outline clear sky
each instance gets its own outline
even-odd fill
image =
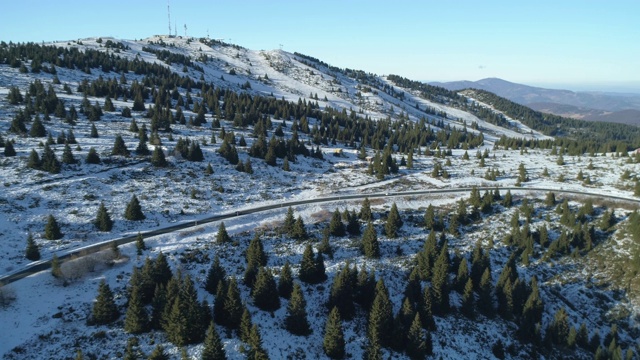
[[[471,80],[492,77],[528,84],[580,88],[640,88],[640,0],[634,0],[450,0],[387,0],[256,1],[171,0],[171,24],[183,36],[186,23],[188,36],[219,38],[252,49],[277,49],[282,45],[284,50],[308,54],[336,66],[359,69],[378,74],[397,74],[416,80],[440,81]],[[168,33],[167,2],[163,0],[94,1],[78,0],[33,0],[5,1],[0,1],[0,40],[15,42],[65,40],[96,36],[112,36],[125,39],[141,39],[151,35]]]

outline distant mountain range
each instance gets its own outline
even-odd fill
[[[497,78],[488,78],[476,81],[433,82],[429,84],[443,87],[455,91],[470,88],[482,89],[529,107],[538,111],[590,121],[602,121],[632,124],[640,127],[640,94],[605,92],[577,92],[566,90],[549,89],[514,83]]]

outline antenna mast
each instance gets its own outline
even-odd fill
[[[170,7],[169,0],[167,0],[167,4],[168,18],[168,22],[169,36],[171,36],[171,29],[170,12]]]

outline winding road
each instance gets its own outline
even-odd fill
[[[454,189],[436,189],[400,192],[392,192],[361,194],[349,194],[294,201],[284,202],[278,204],[261,206],[226,213],[162,228],[141,233],[144,238],[170,233],[209,223],[245,215],[263,212],[284,207],[349,200],[355,200],[367,198],[379,198],[413,196],[424,196],[438,194],[450,194],[471,192],[472,188],[456,188]],[[478,191],[492,191],[496,189],[515,192],[551,192],[563,194],[567,194],[632,203],[640,206],[640,199],[629,198],[592,192],[532,187],[478,187]],[[119,245],[136,241],[137,235],[132,235],[102,242],[71,250],[58,256],[61,261],[74,257],[84,256],[110,248],[114,242]],[[35,273],[49,269],[51,265],[51,258],[31,263],[19,270],[0,276],[0,284],[5,285],[12,283]]]

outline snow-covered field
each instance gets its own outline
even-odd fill
[[[128,129],[131,120],[119,116],[121,108],[132,103],[114,99],[115,112],[107,113],[95,125],[101,137],[89,137],[91,123],[81,119],[74,127],[60,121],[43,122],[53,136],[72,129],[80,147],[72,150],[77,159],[83,160],[91,146],[112,163],[64,165],[61,174],[53,175],[25,167],[32,148],[41,153],[43,138],[18,137],[6,131],[17,108],[4,100],[10,86],[18,86],[23,92],[36,77],[48,86],[54,76],[46,73],[26,74],[0,64],[0,133],[4,139],[16,139],[17,157],[0,157],[0,239],[0,276],[29,264],[23,256],[28,233],[32,233],[45,259],[86,245],[254,206],[333,195],[476,186],[500,187],[516,185],[520,163],[526,168],[530,180],[521,186],[606,194],[633,198],[633,179],[622,179],[623,173],[639,174],[640,164],[612,154],[598,154],[594,157],[563,155],[565,165],[558,165],[558,155],[551,155],[549,150],[514,151],[495,148],[493,143],[501,136],[546,138],[512,119],[513,127],[507,130],[488,123],[468,113],[423,99],[409,92],[402,102],[382,92],[360,95],[358,81],[320,66],[313,68],[298,61],[294,55],[283,51],[256,51],[229,46],[209,46],[194,39],[155,37],[140,41],[121,41],[131,49],[115,55],[161,63],[154,55],[141,50],[149,41],[164,41],[169,49],[194,58],[205,55],[211,60],[201,65],[205,73],[189,68],[189,76],[238,91],[247,80],[251,85],[250,93],[296,101],[316,95],[321,108],[352,109],[373,119],[395,118],[402,111],[414,122],[425,116],[460,129],[474,122],[487,131],[483,147],[466,151],[470,160],[464,160],[465,149],[453,149],[452,156],[441,159],[414,154],[412,170],[401,166],[399,173],[380,181],[366,173],[367,163],[358,159],[358,151],[339,144],[321,148],[325,161],[299,156],[289,172],[265,164],[262,160],[252,159],[253,174],[238,172],[217,154],[221,139],[215,130],[216,144],[211,144],[211,114],[202,128],[175,124],[171,139],[162,134],[162,146],[172,166],[161,170],[136,157],[126,159],[109,156],[115,135],[122,134],[129,149],[134,150],[138,141]],[[285,208],[264,214],[242,216],[224,224],[239,243],[238,247],[213,245],[218,224],[214,223],[145,240],[152,250],[139,257],[133,244],[121,246],[122,258],[107,266],[97,259],[91,269],[65,287],[46,270],[2,288],[16,300],[0,311],[0,353],[9,358],[73,358],[77,347],[100,358],[119,358],[129,336],[121,328],[85,326],[100,280],[105,278],[116,294],[116,302],[124,307],[127,282],[134,266],[141,266],[146,256],[155,257],[159,251],[167,254],[174,269],[184,267],[201,286],[209,264],[182,264],[181,259],[187,250],[201,249],[211,258],[218,253],[225,254],[227,272],[241,278],[244,267],[243,251],[256,229],[272,229],[283,220]],[[304,286],[313,333],[308,339],[291,336],[282,327],[287,302],[272,315],[249,305],[254,320],[260,327],[264,344],[272,358],[321,358],[326,306],[332,277],[346,261],[371,268],[387,282],[397,312],[400,305],[404,278],[412,256],[421,249],[426,233],[417,226],[408,226],[402,234],[402,241],[382,238],[383,260],[374,262],[361,257],[353,239],[339,239],[334,243],[335,257],[325,263],[329,279],[323,286]],[[507,345],[510,337],[502,335],[514,330],[500,320],[488,320],[469,327],[470,322],[456,316],[437,319],[439,330],[433,334],[434,352],[445,359],[490,357],[487,343],[500,339]],[[504,209],[450,241],[451,247],[468,254],[478,239],[494,238],[497,247],[491,261],[494,281],[510,253],[499,243],[507,230],[513,209]],[[75,91],[83,79],[120,77],[94,68],[91,74],[59,68],[57,76],[63,84],[54,86],[60,99],[79,108],[83,95]],[[271,235],[263,241],[270,256],[268,265],[277,271],[286,258],[298,265],[305,244]],[[321,239],[321,227],[335,208],[359,208],[360,202],[344,202],[296,207],[314,237]],[[422,216],[428,204],[451,209],[459,197],[441,195],[434,198],[393,198],[404,215]],[[366,344],[366,323],[357,319],[344,325],[348,354],[359,359]],[[189,162],[171,153],[180,137],[200,141],[205,161]],[[558,291],[581,308],[598,307],[584,283],[577,282]],[[551,290],[554,279],[544,263],[521,269],[526,279],[535,274],[549,283],[544,295],[556,301],[559,297]],[[97,232],[92,222],[102,201],[115,221],[112,232]],[[166,343],[167,351],[178,357],[180,350],[169,344],[161,332],[141,336],[141,347],[147,355],[157,343]],[[146,220],[135,222],[124,220],[124,208],[134,193],[139,197]],[[247,148],[238,147],[241,161],[247,161],[247,150],[255,140],[250,129],[233,128],[231,122],[221,121],[223,128],[247,139]],[[47,216],[52,214],[61,225],[64,236],[59,240],[47,240],[42,237]],[[609,330],[600,320],[607,312],[603,308],[590,314],[571,311],[570,316],[590,320],[603,336]],[[221,332],[229,358],[243,358],[240,340]],[[54,45],[105,50],[95,39],[82,39],[83,46],[71,41]],[[414,107],[416,103],[447,113],[447,119],[422,113]],[[430,176],[436,161],[442,164],[451,178]],[[619,303],[638,315],[637,299],[629,298]],[[132,113],[139,127],[150,122],[142,113]],[[484,179],[488,169],[499,172],[496,182]],[[373,210],[387,211],[391,203],[378,201]],[[201,345],[188,347],[190,356],[200,355]],[[575,263],[568,261],[565,267],[558,264],[557,268],[575,272]],[[482,168],[476,152],[489,151]],[[550,306],[545,313],[545,321],[553,317],[556,307]],[[615,209],[621,218],[629,212],[625,205]],[[172,64],[172,70],[184,75],[181,64]],[[64,83],[74,90],[70,96],[61,90]],[[64,145],[51,145],[59,158]],[[606,304],[616,302],[605,289]],[[205,167],[210,163],[214,174],[205,175]],[[104,98],[89,98],[91,104],[104,102]],[[128,82],[142,77],[126,74]],[[542,200],[544,194],[534,193],[529,196]],[[248,298],[248,288],[242,286],[243,298]],[[210,296],[206,292],[200,288],[200,299]],[[578,172],[591,181],[577,180]],[[342,149],[342,155],[334,156],[336,149]],[[283,121],[273,118],[274,127]],[[402,358],[396,353],[387,353],[394,358]],[[186,118],[196,114],[185,110]]]

